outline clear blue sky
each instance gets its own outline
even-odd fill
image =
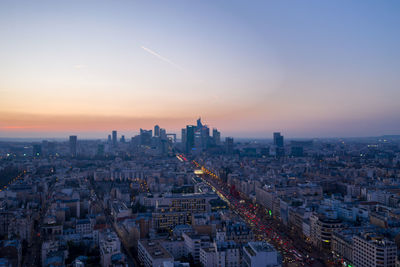
[[[177,131],[186,124],[193,123],[199,115],[212,127],[217,127],[226,135],[241,137],[270,137],[272,131],[280,131],[290,137],[363,136],[400,133],[400,1],[220,1],[0,1],[0,136],[63,136],[73,133],[87,137],[103,136],[114,128],[128,134],[141,128],[148,128],[157,123],[171,131]]]

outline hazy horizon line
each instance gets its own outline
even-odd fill
[[[71,134],[64,137],[8,137],[6,136],[0,137],[0,142],[5,141],[33,141],[37,140],[46,141],[68,141],[69,136],[77,136],[78,140],[93,141],[99,140],[103,141],[107,141],[107,137],[83,137],[79,138],[79,135],[75,134]],[[313,140],[317,139],[321,140],[332,139],[360,139],[383,138],[388,138],[392,137],[396,138],[400,138],[400,133],[398,134],[385,134],[379,135],[357,136],[324,136],[302,137],[288,137],[284,136],[286,140]],[[225,136],[221,136],[221,141],[227,137],[232,137],[237,140],[256,140],[254,141],[261,140],[273,140],[273,137],[243,137],[227,135]],[[126,138],[126,142],[130,142],[129,139],[139,135],[140,134]],[[181,140],[179,137],[177,140]],[[119,139],[121,135],[120,134]]]

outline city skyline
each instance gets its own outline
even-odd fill
[[[400,22],[398,2],[344,1],[340,3],[313,1],[306,3],[259,1],[248,3],[230,0],[229,5],[210,1],[193,2],[173,1],[168,4],[150,1],[144,2],[54,2],[50,1],[28,2],[3,1],[0,5],[0,33],[5,41],[0,43],[0,123],[0,137],[65,137],[71,135],[88,138],[105,137],[113,128],[129,137],[141,128],[150,129],[157,124],[171,132],[179,133],[181,128],[201,116],[208,125],[217,127],[225,136],[257,138],[270,138],[272,132],[279,131],[289,138],[380,136],[400,133],[399,79],[400,40],[397,27]]]
[[[121,126],[122,130],[114,128],[108,130],[94,131],[89,132],[76,130],[74,131],[59,131],[43,132],[39,131],[33,132],[12,132],[14,135],[8,135],[9,131],[0,132],[0,139],[7,140],[27,140],[42,139],[44,140],[49,139],[60,140],[65,139],[72,135],[79,136],[80,139],[87,140],[92,140],[97,139],[106,140],[108,135],[111,135],[114,131],[118,132],[118,136],[124,135],[127,139],[140,135],[141,130],[152,130],[156,126],[160,127],[158,123],[151,125],[151,123],[141,124],[142,125],[146,125],[146,127],[141,126],[137,129],[130,129]],[[290,132],[281,131],[278,129],[273,129],[272,131],[263,131],[258,134],[251,134],[249,135],[245,132],[240,133],[236,132],[236,134],[231,132],[222,132],[221,137],[231,137],[240,139],[269,140],[274,140],[273,134],[277,132],[285,134],[286,138],[293,139],[311,139],[350,138],[372,138],[388,136],[400,136],[400,135],[395,133],[393,134],[382,133],[376,132],[376,134],[354,135],[314,135],[310,134],[302,135],[296,135]],[[168,134],[175,134],[180,141],[182,127],[186,128],[186,125],[178,125],[177,128],[169,129],[165,129]],[[211,125],[207,123],[205,125],[210,127],[211,130],[216,129],[220,130],[221,128],[217,125]],[[195,120],[187,121],[187,125],[194,125]],[[6,130],[13,131],[12,127]],[[23,129],[30,129],[27,127]]]

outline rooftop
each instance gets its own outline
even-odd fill
[[[276,251],[274,247],[268,243],[266,242],[248,242],[248,244],[254,251],[258,253],[265,252],[271,252]]]
[[[145,239],[143,240],[139,240],[140,243],[151,256],[153,259],[168,258],[173,258],[169,253],[159,242],[159,240],[153,240]]]

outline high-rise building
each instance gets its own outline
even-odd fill
[[[76,157],[77,155],[77,136],[73,135],[74,136],[69,136],[69,140],[70,154],[71,157]]]
[[[120,141],[121,143],[125,143],[126,142],[125,137],[126,136],[122,135]]]
[[[226,137],[225,140],[225,150],[227,154],[233,154],[234,148],[234,139],[231,137]]]
[[[155,125],[154,128],[154,135],[155,137],[159,137],[160,135],[160,127],[157,125]]]
[[[194,145],[196,152],[200,152],[207,149],[209,145],[210,141],[210,132],[208,126],[201,123],[201,119],[200,117],[197,121],[197,124],[195,129],[194,140]]]
[[[112,135],[108,135],[108,137],[107,141],[110,145],[112,141],[111,136]]]
[[[280,132],[274,132],[273,135],[275,150],[275,154],[277,157],[281,157],[284,156],[285,152],[284,147],[284,139],[283,134],[282,136]]]
[[[185,149],[186,153],[197,153],[207,149],[212,142],[210,135],[210,129],[206,126],[208,125],[203,125],[201,121],[201,118],[199,118],[196,125],[188,125],[187,124],[186,129],[182,129],[182,140],[183,148]]]
[[[115,148],[117,145],[117,132],[118,131],[114,130],[112,132],[112,143]]]
[[[167,134],[165,129],[164,128],[160,128],[159,131],[158,136],[163,140],[167,140]]]
[[[201,152],[203,149],[203,141],[202,134],[201,130],[196,130],[194,136],[194,145],[196,152]]]
[[[201,119],[200,117],[197,121],[197,127],[198,129],[203,127],[203,125],[201,121]]]
[[[186,144],[186,128],[183,128],[181,131],[181,142],[184,148],[185,148]]]
[[[280,132],[274,132],[273,134],[274,144],[275,146],[280,147],[284,147],[284,138],[281,134]]]
[[[214,145],[215,145],[219,146],[221,141],[220,140],[220,133],[215,127],[213,130],[213,137],[212,135]]]
[[[144,145],[149,146],[151,145],[152,134],[152,130],[148,130],[140,129],[140,145]]]
[[[186,143],[185,148],[186,146],[186,152],[189,153],[191,152],[194,147],[195,137],[195,133],[196,127],[192,125],[187,125],[186,128]]]
[[[210,133],[209,128],[205,125],[203,125],[200,131],[201,135],[202,143],[202,149],[205,150],[209,147],[210,139]]]

